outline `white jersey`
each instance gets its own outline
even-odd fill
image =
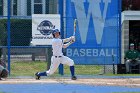
[[[51,65],[49,70],[45,72],[48,74],[46,75],[51,75],[55,72],[58,67],[60,63],[63,64],[70,65],[68,66],[73,66],[74,65],[74,61],[68,57],[63,55],[62,51],[64,39],[63,40],[59,38],[53,38],[52,43],[52,47],[53,51],[52,49],[53,53],[53,56],[51,58]]]
[[[52,47],[53,51],[52,49],[53,53],[53,56],[62,56],[63,55],[62,51],[63,43],[62,39],[56,38],[55,37],[52,41]]]

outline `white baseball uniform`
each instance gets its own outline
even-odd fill
[[[69,66],[73,66],[74,65],[74,61],[68,57],[63,55],[62,50],[62,48],[64,48],[68,47],[71,43],[67,44],[64,44],[64,42],[69,42],[71,40],[71,36],[70,38],[62,39],[58,38],[54,38],[52,41],[53,56],[51,58],[51,65],[49,70],[45,72],[48,74],[46,75],[51,75],[55,72],[58,67],[60,63],[65,64]]]

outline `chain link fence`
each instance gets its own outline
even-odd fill
[[[52,54],[51,49],[50,47],[40,46],[30,46],[30,44],[32,37],[32,21],[31,14],[36,14],[34,13],[41,14],[50,14],[48,13],[54,14],[58,13],[59,9],[58,8],[59,4],[59,0],[33,0],[35,2],[31,2],[32,0],[10,0],[6,2],[6,0],[0,0],[0,10],[0,55],[1,59],[5,61],[8,65],[8,60],[10,60],[10,76],[14,77],[25,76],[34,76],[34,72],[35,73],[38,71],[44,71],[48,69],[50,64],[48,61],[49,59],[50,61],[50,55]],[[77,75],[91,75],[89,76],[96,75],[110,73],[112,74],[114,70],[113,68],[117,69],[115,64],[115,67],[112,66],[114,65],[84,65],[76,64],[75,66],[75,70]],[[11,1],[11,6],[10,25],[10,41],[8,41],[7,20],[8,15],[6,15],[7,11],[8,11],[5,4],[9,3]],[[64,66],[64,75],[70,75],[69,67],[68,66]],[[8,59],[8,47],[9,47],[7,42],[10,42],[10,59]],[[54,75],[58,75],[58,71],[56,71]],[[64,20],[64,27],[66,22]]]

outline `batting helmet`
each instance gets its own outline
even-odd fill
[[[60,31],[58,29],[54,29],[52,33],[53,37],[55,37],[55,35],[54,34],[58,32],[59,32],[59,36],[60,35]]]

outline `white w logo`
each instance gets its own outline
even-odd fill
[[[73,4],[74,2],[77,17],[78,21],[78,23],[80,34],[82,40],[82,44],[85,44],[86,42],[87,35],[89,23],[91,15],[92,15],[93,20],[94,28],[95,33],[97,42],[99,45],[101,42],[103,33],[105,21],[107,12],[108,4],[112,1],[110,0],[103,0],[104,4],[103,16],[101,13],[100,5],[101,1],[102,0],[85,0],[88,1],[89,1],[89,7],[87,11],[87,16],[85,12],[84,3],[85,1],[83,0],[72,0]]]

